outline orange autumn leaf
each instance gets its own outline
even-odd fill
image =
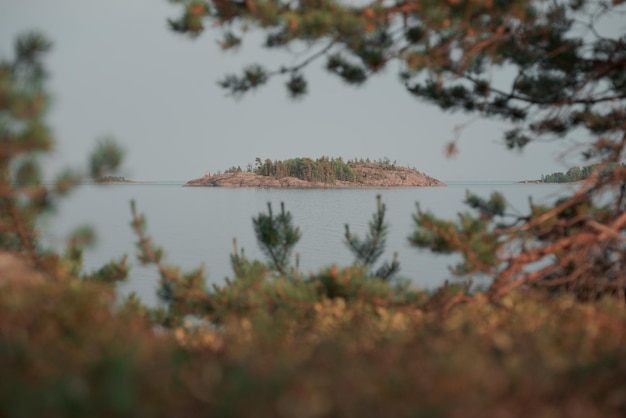
[[[247,8],[249,9],[252,14],[256,14],[257,10],[257,6],[256,1],[251,0],[247,0],[246,3]]]
[[[363,12],[366,17],[370,19],[374,19],[376,16],[376,14],[373,9],[372,9],[368,7],[366,8],[365,8]]]
[[[453,141],[447,144],[445,148],[445,156],[449,158],[455,156],[459,151],[457,146],[455,142]]]
[[[190,8],[190,13],[194,16],[198,16],[203,14],[205,9],[204,5],[195,5]]]
[[[295,19],[291,19],[290,21],[289,19],[288,26],[289,30],[294,31],[298,28],[299,24],[297,20]]]

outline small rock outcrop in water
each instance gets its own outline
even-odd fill
[[[209,187],[248,187],[271,188],[342,188],[365,187],[402,187],[445,186],[445,183],[410,168],[375,162],[354,162],[349,165],[358,172],[358,181],[313,182],[303,180],[293,177],[285,177],[279,178],[248,172],[235,172],[213,175],[208,174],[201,178],[188,181],[184,186]]]

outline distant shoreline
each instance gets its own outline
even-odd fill
[[[540,180],[524,180],[516,182],[519,184],[550,184],[545,182],[544,182]]]
[[[588,180],[581,180],[566,182],[549,182],[538,180],[522,180],[524,181],[519,181],[518,184],[544,184],[548,185],[561,184],[581,184],[586,182]]]
[[[82,181],[78,183],[81,185],[132,185],[137,184],[135,185],[146,184],[153,184],[158,182],[150,181],[141,181],[127,180],[119,181],[121,180],[117,180],[115,181]]]

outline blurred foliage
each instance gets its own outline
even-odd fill
[[[594,135],[586,155],[609,170],[550,207],[531,204],[529,215],[509,215],[504,197],[494,192],[488,199],[469,194],[465,201],[471,209],[452,222],[417,209],[412,244],[436,252],[462,254],[458,274],[489,276],[489,289],[470,293],[470,283],[443,286],[432,292],[417,290],[408,283],[371,276],[369,269],[382,254],[386,229],[384,205],[379,201],[366,238],[358,239],[346,229],[346,240],[358,259],[352,268],[330,267],[305,277],[287,262],[300,235],[288,212],[261,214],[252,221],[269,261],[249,260],[236,244],[231,259],[234,276],[223,285],[207,288],[203,267],[187,272],[164,262],[164,252],[149,236],[145,218],[132,203],[132,227],[137,236],[137,260],[158,268],[160,305],[149,309],[134,295],[120,299],[114,285],[128,275],[126,256],[90,273],[84,271],[81,254],[95,239],[93,230],[78,227],[61,253],[43,247],[37,224],[82,177],[67,170],[51,185],[44,185],[38,159],[55,145],[44,119],[48,101],[42,57],[51,45],[42,35],[30,34],[17,39],[14,59],[0,64],[0,417],[138,416],[335,417],[373,416],[464,417],[538,416],[563,417],[620,417],[626,415],[626,336],[625,281],[626,169],[620,164],[624,146],[624,39],[575,36],[576,16],[618,12],[623,2],[595,3],[584,1],[545,4],[523,1],[373,3],[367,6],[346,6],[330,0],[290,2],[171,0],[185,10],[181,18],[169,22],[173,30],[198,36],[208,20],[227,29],[224,48],[240,44],[237,24],[258,26],[267,32],[267,47],[284,47],[297,40],[327,44],[300,64],[271,73],[257,65],[221,83],[237,95],[258,87],[274,75],[289,74],[293,96],[305,92],[304,67],[317,57],[327,56],[327,68],[351,84],[361,84],[395,58],[406,64],[403,76],[410,92],[445,109],[473,111],[521,124],[505,137],[511,147],[524,146],[532,135],[564,135],[579,127]],[[109,175],[121,163],[121,149],[108,139],[100,142],[86,172],[98,179]],[[510,91],[500,91],[486,77],[493,65],[520,69]],[[609,199],[597,199],[610,190]]]
[[[301,97],[306,91],[306,71],[311,63],[321,59],[329,72],[351,85],[359,86],[394,63],[400,70],[400,81],[409,94],[449,112],[463,112],[504,121],[510,126],[503,134],[504,145],[512,149],[522,149],[532,141],[571,139],[583,144],[582,156],[603,175],[589,177],[585,185],[553,207],[540,207],[531,203],[527,215],[506,215],[506,202],[500,197],[469,196],[467,202],[473,211],[460,214],[458,221],[439,219],[434,214],[417,211],[411,242],[417,247],[444,253],[458,253],[464,261],[452,270],[463,276],[488,277],[491,297],[495,300],[514,288],[533,286],[548,287],[553,292],[573,292],[582,299],[594,299],[608,293],[626,301],[626,169],[623,165],[626,140],[626,34],[616,23],[626,12],[626,2],[582,0],[555,3],[537,0],[467,1],[413,0],[355,3],[336,0],[259,1],[175,0],[184,13],[180,19],[169,21],[176,31],[199,36],[206,27],[217,26],[236,37],[238,46],[253,27],[266,37],[265,47],[295,53],[295,63],[272,71],[257,63],[241,76],[229,75],[220,85],[237,96],[267,83],[274,77],[288,77],[286,84],[289,96]],[[447,145],[449,156],[458,152],[457,140]]]
[[[15,47],[15,56],[13,61],[0,61],[0,249],[17,254],[29,264],[51,279],[64,280],[72,278],[105,280],[113,282],[125,277],[127,273],[125,259],[111,262],[106,269],[106,274],[99,276],[95,273],[82,274],[82,251],[95,240],[94,232],[86,227],[79,228],[67,240],[67,249],[61,255],[42,247],[37,222],[40,217],[48,215],[54,210],[59,199],[68,194],[81,178],[80,174],[68,170],[60,174],[52,185],[44,185],[39,159],[43,154],[52,150],[54,142],[45,118],[49,100],[44,83],[47,75],[41,58],[51,48],[51,44],[42,34],[30,33],[18,38]],[[90,158],[90,172],[99,176],[114,171],[121,162],[122,155],[119,147],[110,138],[100,143]]]
[[[583,129],[594,135],[604,135],[620,128],[624,118],[623,101],[626,90],[624,32],[602,36],[599,31],[625,12],[623,1],[601,2],[586,0],[551,3],[533,0],[473,1],[405,0],[394,2],[368,2],[354,3],[335,0],[264,1],[174,0],[182,12],[179,18],[169,20],[171,29],[197,37],[207,28],[219,26],[225,35],[219,45],[225,49],[240,45],[255,27],[265,38],[264,47],[284,50],[295,54],[297,63],[270,70],[258,63],[247,67],[241,76],[230,74],[219,84],[234,95],[238,96],[267,83],[271,77],[287,77],[286,85],[290,97],[299,97],[307,93],[306,70],[309,64],[317,60],[325,60],[327,70],[351,85],[360,85],[397,61],[401,80],[408,92],[445,110],[467,112],[509,121],[513,126],[503,137],[510,148],[521,148],[539,136],[562,137],[576,129]],[[514,75],[503,79],[492,76],[494,68],[505,68]]]
[[[475,294],[465,303],[455,305],[444,315],[424,307],[430,296],[418,294],[415,300],[394,301],[391,297],[316,297],[313,288],[308,300],[289,297],[289,283],[282,281],[263,284],[274,293],[274,300],[247,286],[250,304],[225,306],[219,323],[189,319],[168,328],[157,327],[133,299],[117,304],[110,287],[91,282],[62,283],[47,280],[29,283],[23,274],[18,282],[4,283],[0,295],[0,410],[1,416],[187,416],[291,416],[342,417],[364,416],[499,417],[503,416],[618,417],[626,412],[626,351],[626,310],[613,298],[582,304],[570,295],[552,297],[537,291],[516,291],[502,298],[496,306],[483,294]],[[234,282],[222,291],[234,292],[244,284]],[[354,271],[329,273],[349,280]]]
[[[110,287],[88,281],[67,283],[47,280],[26,285],[27,276],[3,285],[0,294],[0,367],[2,371],[0,382],[0,415],[8,417],[49,417],[172,416],[184,411],[185,404],[193,404],[193,398],[184,399],[186,390],[174,384],[176,377],[176,356],[184,356],[170,339],[157,337],[143,318],[129,309],[114,307],[115,296]]]

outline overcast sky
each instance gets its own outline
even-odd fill
[[[85,167],[87,155],[99,138],[110,135],[122,142],[127,153],[123,173],[129,179],[151,181],[183,181],[238,164],[243,168],[257,157],[275,159],[299,157],[388,158],[443,180],[517,180],[538,178],[541,174],[564,170],[564,162],[558,158],[564,149],[563,144],[543,143],[532,145],[521,153],[508,151],[501,140],[505,125],[473,119],[470,115],[444,113],[433,106],[418,101],[405,92],[393,67],[360,88],[351,87],[324,72],[322,61],[313,63],[309,72],[309,95],[303,100],[293,103],[287,96],[282,80],[276,79],[264,88],[238,101],[228,97],[216,83],[224,74],[237,71],[247,64],[257,62],[269,64],[270,69],[294,62],[295,57],[262,49],[258,38],[250,37],[237,52],[222,52],[216,43],[221,32],[211,28],[195,40],[171,32],[167,26],[167,17],[178,17],[179,10],[164,0],[0,0],[0,57],[9,58],[13,55],[12,47],[16,34],[37,29],[48,36],[55,45],[46,61],[51,74],[49,84],[54,100],[48,119],[58,142],[51,167]],[[461,153],[453,158],[445,158],[444,145],[455,137],[455,126],[472,121],[462,132],[458,145]]]

